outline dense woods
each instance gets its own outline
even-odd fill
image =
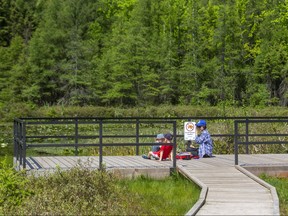
[[[287,0],[226,0],[79,0],[0,0],[0,105],[23,102],[38,106],[51,105],[141,106],[162,104],[181,105],[207,105],[264,106],[269,105],[288,106],[288,4]]]

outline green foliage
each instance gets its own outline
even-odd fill
[[[15,36],[10,42],[10,46],[8,47],[0,47],[0,63],[1,61],[0,70],[1,71],[0,78],[1,83],[0,86],[0,105],[4,105],[8,104],[7,101],[14,101],[18,99],[20,97],[16,96],[13,100],[12,98],[17,90],[17,86],[16,88],[17,83],[23,81],[22,79],[16,71],[17,66],[16,63],[20,61],[22,58],[22,52],[24,48],[24,43],[23,39],[19,36]],[[17,82],[12,85],[10,84],[14,82],[14,81]]]
[[[128,196],[121,195],[121,189],[115,185],[116,180],[114,176],[104,171],[91,171],[83,167],[85,166],[81,166],[70,171],[64,171],[58,170],[56,175],[33,178],[29,181],[34,182],[35,195],[30,197],[29,201],[25,203],[25,207],[16,211],[22,214],[35,214],[40,215],[47,211],[51,214],[57,214],[88,215],[101,214],[105,215],[126,214],[130,214],[134,211],[137,211],[137,206],[129,208],[123,207],[129,203],[134,203],[134,201]]]
[[[125,213],[126,209],[122,208],[125,197],[121,196],[120,190],[115,187],[115,179],[109,174],[105,172],[93,172],[83,167],[79,168],[79,167],[67,172],[58,170],[56,174],[47,176],[31,177],[24,182],[28,188],[33,189],[34,194],[29,197],[21,207],[5,209],[3,213],[10,214],[22,214],[20,215],[33,214],[42,215],[43,213],[56,214],[65,214],[90,215],[99,213],[100,214],[116,214],[116,212]]]
[[[129,107],[140,106],[157,106],[162,104],[177,105],[220,105],[224,103],[234,106],[287,106],[288,102],[287,59],[288,31],[286,23],[287,19],[287,7],[285,1],[255,1],[237,0],[233,1],[157,0],[101,0],[97,1],[87,0],[40,1],[36,0],[26,1],[22,0],[12,1],[2,0],[0,8],[0,57],[1,63],[0,106],[11,103],[26,103],[38,105],[113,106]]]
[[[27,188],[28,181],[25,177],[24,173],[19,171],[19,172],[15,171],[11,166],[7,164],[6,160],[2,160],[4,161],[0,161],[0,213],[2,214],[7,209],[17,207],[22,204],[23,201],[32,194],[32,190]]]
[[[288,178],[282,177],[275,177],[269,176],[265,174],[261,174],[260,177],[262,179],[276,188],[277,193],[279,198],[280,204],[280,215],[287,215],[288,213]]]
[[[263,84],[254,84],[250,89],[248,93],[249,96],[250,94],[249,100],[247,97],[247,101],[251,106],[258,107],[265,107],[268,103],[269,105],[269,93],[265,85]]]
[[[198,116],[205,117],[205,116],[214,117],[224,117],[255,116],[255,117],[259,116],[263,117],[268,116],[287,116],[288,110],[284,107],[263,106],[249,107],[244,106],[239,108],[227,105],[224,103],[218,106],[189,106],[185,105],[173,106],[169,105],[149,106],[141,106],[132,108],[114,107],[88,106],[83,107],[81,106],[45,106],[39,107],[31,104],[21,103],[12,103],[0,107],[0,112],[1,122],[12,122],[14,118],[23,117],[99,117],[103,117],[107,118],[112,117],[161,117],[161,118]]]
[[[1,25],[0,34],[0,46],[4,46],[4,47],[9,45],[10,34],[9,29],[9,21],[8,16],[9,18],[9,12],[10,6],[9,1],[5,1],[3,0],[1,1],[0,10],[0,27]]]
[[[182,215],[189,211],[192,206],[196,203],[199,197],[200,191],[199,187],[197,185],[181,176],[180,174],[174,173],[175,174],[166,179],[162,180],[154,180],[143,176],[132,180],[121,180],[121,187],[124,187],[124,190],[130,192],[135,196],[141,200],[141,206],[145,206],[150,209],[148,210],[150,215]]]
[[[1,213],[9,215],[25,215],[29,214],[36,215],[50,214],[73,215],[134,215],[151,214],[151,209],[156,209],[156,215],[161,215],[166,211],[158,211],[160,204],[167,209],[169,206],[169,211],[178,214],[183,214],[191,208],[198,198],[199,194],[199,188],[189,181],[178,176],[168,178],[160,181],[144,178],[140,178],[135,180],[121,180],[112,174],[104,170],[99,171],[86,168],[86,164],[79,164],[79,166],[75,167],[68,171],[58,169],[55,174],[45,174],[42,176],[32,176],[28,177],[23,181],[26,186],[27,190],[33,190],[33,193],[29,194],[29,198],[22,200],[22,206],[16,206],[11,203],[5,208],[3,208]],[[157,198],[151,208],[151,198]],[[172,207],[177,199],[179,203],[176,208]],[[142,194],[147,185],[149,193]],[[180,201],[177,197],[181,197]]]

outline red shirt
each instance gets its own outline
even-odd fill
[[[163,151],[163,153],[162,160],[168,158],[173,148],[173,146],[171,145],[162,145],[159,151],[155,152],[155,154],[157,154],[160,159],[160,152]]]

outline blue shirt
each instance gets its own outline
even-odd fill
[[[201,157],[202,158],[205,154],[209,156],[212,156],[213,146],[213,142],[209,133],[206,129],[204,130],[203,130],[201,134],[197,136],[195,140],[198,145],[199,143],[199,157]]]

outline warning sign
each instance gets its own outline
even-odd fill
[[[185,122],[184,125],[184,140],[195,140],[196,136],[196,123],[194,122]]]

